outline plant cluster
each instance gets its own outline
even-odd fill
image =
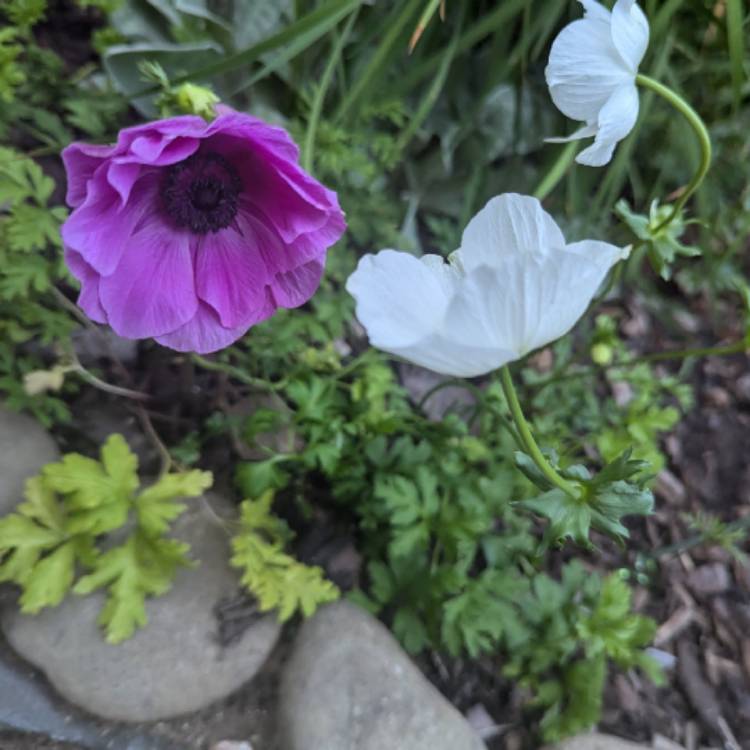
[[[147,622],[145,603],[147,597],[161,595],[169,589],[178,567],[189,565],[188,545],[167,536],[172,523],[187,507],[179,499],[199,495],[212,484],[212,473],[197,470],[165,475],[153,484],[140,490],[136,458],[121,435],[113,435],[103,444],[99,461],[74,453],[65,455],[60,461],[46,465],[41,474],[27,481],[24,500],[13,513],[0,519],[0,580],[13,582],[21,587],[21,611],[33,614],[44,608],[58,605],[69,591],[82,596],[103,588],[108,594],[98,619],[110,643],[117,643],[129,637]]]
[[[287,129],[302,148],[300,167],[338,193],[349,229],[329,254],[319,290],[301,309],[282,309],[216,356],[174,355],[210,386],[229,381],[233,395],[268,404],[243,417],[217,399],[214,413],[165,450],[185,469],[140,488],[136,459],[119,435],[103,444],[99,460],[70,453],[28,482],[24,503],[0,521],[0,579],[20,586],[22,610],[33,613],[73,595],[107,590],[100,621],[110,643],[120,642],[145,624],[146,600],[166,592],[179,568],[191,565],[187,547],[169,534],[185,506],[178,498],[199,496],[211,483],[206,450],[217,441],[238,446],[239,457],[222,467],[244,501],[230,530],[231,562],[262,611],[308,616],[340,594],[321,569],[295,559],[295,532],[319,511],[352,531],[363,560],[359,586],[344,594],[384,619],[410,653],[428,650],[503,663],[502,674],[527,690],[545,739],[553,741],[597,723],[608,669],[640,668],[657,681],[660,674],[644,651],[653,635],[654,622],[634,612],[628,578],[650,583],[639,562],[617,573],[599,573],[595,553],[606,536],[624,545],[630,518],[652,513],[651,478],[667,464],[660,440],[692,406],[692,387],[662,364],[672,353],[635,354],[622,334],[622,305],[612,291],[634,290],[668,322],[677,295],[702,296],[720,311],[742,308],[740,339],[727,345],[674,352],[676,358],[747,351],[750,331],[750,294],[741,253],[750,231],[750,199],[745,128],[748,112],[741,2],[726,0],[726,23],[704,2],[642,2],[652,41],[644,47],[642,23],[618,65],[620,110],[597,107],[595,122],[566,93],[570,71],[544,72],[547,59],[580,9],[546,0],[458,0],[447,5],[447,22],[439,22],[436,1],[366,3],[356,0],[208,3],[78,0],[99,26],[89,41],[99,58],[76,69],[35,31],[51,13],[44,0],[12,0],[0,10],[0,206],[0,396],[10,407],[30,410],[50,426],[69,421],[72,387],[63,375],[78,366],[70,340],[82,314],[72,311],[77,285],[64,264],[60,227],[67,218],[55,155],[72,141],[113,142],[123,126],[188,113],[213,121],[221,101]],[[546,201],[567,238],[608,237],[630,258],[616,266],[574,331],[545,347],[546,364],[527,358],[512,365],[518,396],[506,368],[475,381],[444,379],[419,400],[403,386],[403,369],[365,344],[346,285],[360,256],[384,247],[401,248],[404,268],[414,266],[407,253],[447,255],[462,245],[462,230],[492,195],[531,191]],[[701,542],[719,544],[735,554],[744,528],[702,515],[689,519]],[[550,97],[570,119],[585,121],[586,152],[543,142],[566,128]],[[448,385],[465,392],[438,421],[427,416],[432,400]],[[134,394],[89,375],[87,381],[125,398]],[[587,163],[610,161],[605,172],[572,167],[577,157]],[[232,329],[237,305],[227,305],[223,315]],[[674,91],[689,93],[699,115]],[[642,117],[634,119],[633,92]]]

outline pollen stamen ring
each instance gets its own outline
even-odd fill
[[[168,168],[162,184],[162,197],[165,210],[178,226],[187,228],[198,234],[216,233],[231,224],[238,210],[238,200],[243,186],[236,169],[222,156],[213,152],[200,152]]]

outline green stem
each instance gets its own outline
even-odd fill
[[[318,126],[322,112],[324,101],[332,80],[335,69],[341,57],[344,47],[359,13],[360,6],[357,6],[351,14],[342,32],[338,37],[334,46],[313,100],[306,132],[303,153],[302,166],[308,172],[312,172],[315,141]]]
[[[715,543],[707,534],[703,533],[697,534],[664,547],[660,547],[647,555],[648,557],[656,559],[670,555],[679,553],[704,544],[710,545]],[[726,525],[725,530],[728,534],[737,531],[744,531],[750,529],[750,514],[736,521]]]
[[[250,386],[259,390],[272,391],[279,390],[283,385],[283,380],[276,384],[261,378],[256,378],[249,375],[241,369],[229,364],[219,361],[215,361],[207,359],[197,354],[192,354],[191,359],[195,364],[204,369],[225,373]]]
[[[678,359],[685,359],[691,357],[724,356],[746,352],[750,349],[750,341],[747,338],[725,345],[710,347],[699,347],[670,351],[653,353],[641,356],[634,360],[634,364],[646,363]]]
[[[666,100],[685,117],[697,136],[701,150],[701,160],[697,171],[675,204],[671,213],[654,231],[657,232],[663,229],[677,217],[687,202],[703,181],[710,167],[712,152],[711,140],[706,127],[701,118],[688,102],[671,89],[656,80],[642,74],[638,74],[635,81],[640,85],[651,90]]]
[[[151,398],[149,394],[144,393],[121,387],[110,384],[98,378],[76,361],[75,363],[66,368],[66,372],[74,373],[93,386],[100,390],[114,395],[139,401],[145,401]]]
[[[750,335],[746,338],[726,345],[710,347],[701,347],[652,353],[633,358],[625,362],[611,364],[604,366],[589,366],[575,371],[552,377],[546,380],[529,385],[532,388],[543,388],[551,384],[581,377],[594,376],[611,369],[619,369],[633,367],[640,364],[664,361],[686,359],[692,357],[723,356],[744,353],[750,350]]]
[[[557,473],[544,456],[537,444],[522,411],[513,383],[509,369],[506,364],[500,371],[502,387],[512,416],[520,436],[521,445],[534,461],[538,468],[553,486],[557,487],[573,498],[577,498],[581,495],[574,486]]]
[[[549,169],[537,187],[534,191],[533,196],[540,200],[544,200],[552,191],[565,175],[568,170],[573,163],[580,146],[579,142],[571,142],[561,151],[559,156]]]

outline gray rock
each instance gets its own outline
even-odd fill
[[[196,568],[179,570],[172,589],[167,594],[147,602],[148,624],[129,640],[116,646],[105,643],[96,622],[104,597],[99,593],[86,597],[70,596],[58,607],[33,616],[20,615],[14,607],[3,612],[2,625],[9,643],[17,652],[44,672],[64,698],[96,715],[122,721],[148,721],[172,717],[203,708],[235,691],[259,671],[277,640],[280,628],[274,616],[265,616],[253,622],[232,644],[224,647],[217,640],[218,624],[213,611],[216,603],[238,592],[238,576],[228,565],[229,549],[226,529],[203,501],[194,498],[176,524],[175,536],[191,544],[191,557],[201,562]],[[210,504],[215,508],[224,506],[213,496]]]
[[[2,654],[0,661],[0,748],[20,747],[33,748],[48,747],[47,742],[39,740],[40,736],[94,750],[185,750],[180,746],[167,740],[125,727],[103,727],[63,705],[52,695],[43,681],[28,666],[19,664],[17,660]],[[5,742],[6,729],[21,732],[18,737],[26,737],[28,732],[33,734],[25,741]]]
[[[688,585],[692,588],[695,593],[705,595],[712,595],[724,593],[730,589],[732,585],[731,577],[727,566],[718,562],[716,563],[704,564],[692,570],[688,576]]]
[[[120,337],[115,332],[108,328],[100,326],[81,328],[74,332],[71,338],[75,352],[80,362],[87,367],[98,364],[101,359],[115,359],[124,364],[131,364],[137,358],[138,341]]]
[[[340,602],[321,609],[303,625],[297,637],[292,654],[282,674],[280,697],[280,728],[285,750],[472,750],[483,750],[484,745],[461,715],[439,693],[418,670],[385,627],[365,611],[347,602]]]
[[[447,385],[429,395],[434,388],[452,380],[452,378],[435,373],[422,367],[410,364],[401,364],[398,369],[402,383],[414,403],[419,404],[424,400],[423,407],[425,415],[432,421],[441,421],[449,411],[455,411],[459,413],[469,413],[476,404],[476,399],[470,391],[457,385]]]
[[[25,480],[37,474],[45,464],[58,460],[59,453],[54,441],[44,428],[31,417],[8,410],[0,406],[0,516],[10,513],[22,499]]]
[[[547,750],[642,750],[645,746],[627,741],[610,735],[595,733],[591,734],[576,736],[550,748]]]

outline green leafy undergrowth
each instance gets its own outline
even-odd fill
[[[670,220],[673,208],[669,205],[660,206],[656,200],[652,202],[648,216],[636,214],[630,208],[625,199],[618,202],[615,208],[616,213],[635,235],[639,244],[644,246],[654,270],[666,281],[672,277],[673,267],[679,257],[693,258],[702,255],[699,248],[683,244],[680,240],[690,222],[685,220],[681,212],[674,220]]]
[[[578,491],[579,495],[575,497],[550,484],[537,468],[530,457],[520,452],[516,453],[516,464],[544,493],[522,501],[521,506],[548,519],[549,523],[545,536],[546,543],[557,543],[569,537],[584,547],[591,547],[590,532],[594,529],[621,542],[629,536],[629,532],[622,522],[626,516],[648,515],[653,512],[654,502],[653,494],[647,486],[651,478],[645,471],[650,467],[645,462],[631,459],[631,451],[627,450],[593,476],[583,465],[574,465],[564,469],[557,466],[557,455],[549,453],[550,461],[557,469]]]
[[[575,560],[563,568],[561,580],[557,581],[544,574],[537,574],[524,592],[514,598],[512,611],[516,619],[513,641],[507,644],[508,660],[503,671],[506,676],[515,679],[533,694],[531,706],[543,712],[540,723],[544,741],[553,742],[590,728],[600,719],[602,694],[610,661],[624,670],[639,666],[653,681],[660,682],[662,678],[658,664],[643,651],[653,638],[656,624],[652,619],[631,612],[632,591],[617,573],[603,579]]]
[[[588,370],[577,375],[570,340],[563,340],[554,346],[557,361],[552,375],[540,375],[529,368],[524,369],[524,378],[529,385],[535,433],[542,444],[554,445],[572,463],[585,458],[584,445],[590,442],[605,462],[611,462],[628,449],[634,457],[648,464],[650,473],[656,474],[666,465],[666,458],[660,446],[661,437],[678,423],[681,413],[688,411],[693,403],[693,391],[691,385],[674,376],[665,374],[646,362],[633,364],[631,355],[617,332],[615,320],[609,316],[599,315],[592,333],[590,349],[593,360],[602,367],[601,372]],[[616,387],[627,395],[618,403],[612,394]]]
[[[107,599],[98,619],[109,643],[118,643],[130,637],[137,628],[146,624],[145,599],[168,591],[178,567],[189,565],[187,545],[167,536],[171,524],[187,507],[178,499],[198,496],[213,483],[209,472],[195,471],[165,475],[152,485],[141,489],[137,471],[137,459],[121,435],[111,435],[101,449],[99,461],[73,452],[44,467],[41,474],[27,481],[24,500],[14,512],[0,519],[0,581],[10,581],[21,587],[20,605],[23,612],[34,614],[44,608],[58,605],[69,592],[84,595],[99,589],[107,589]]]
[[[44,369],[44,362],[37,354],[23,346],[26,342],[48,345],[67,339],[75,325],[69,314],[51,303],[50,291],[54,285],[69,278],[63,262],[60,226],[67,213],[65,207],[49,205],[56,184],[33,160],[14,150],[0,147],[0,393],[12,408],[28,408],[46,424],[68,418],[67,408],[62,400],[51,395],[32,397],[25,393],[22,384],[23,376],[30,371]]]
[[[240,527],[231,542],[233,553],[230,563],[242,571],[241,582],[256,598],[261,611],[275,610],[280,621],[285,622],[298,611],[308,618],[322,604],[336,600],[339,595],[337,588],[329,581],[324,578],[322,569],[316,566],[309,566],[302,564],[284,550],[292,534],[284,521],[270,513],[275,493],[268,489],[256,500],[246,500],[241,504]]]

